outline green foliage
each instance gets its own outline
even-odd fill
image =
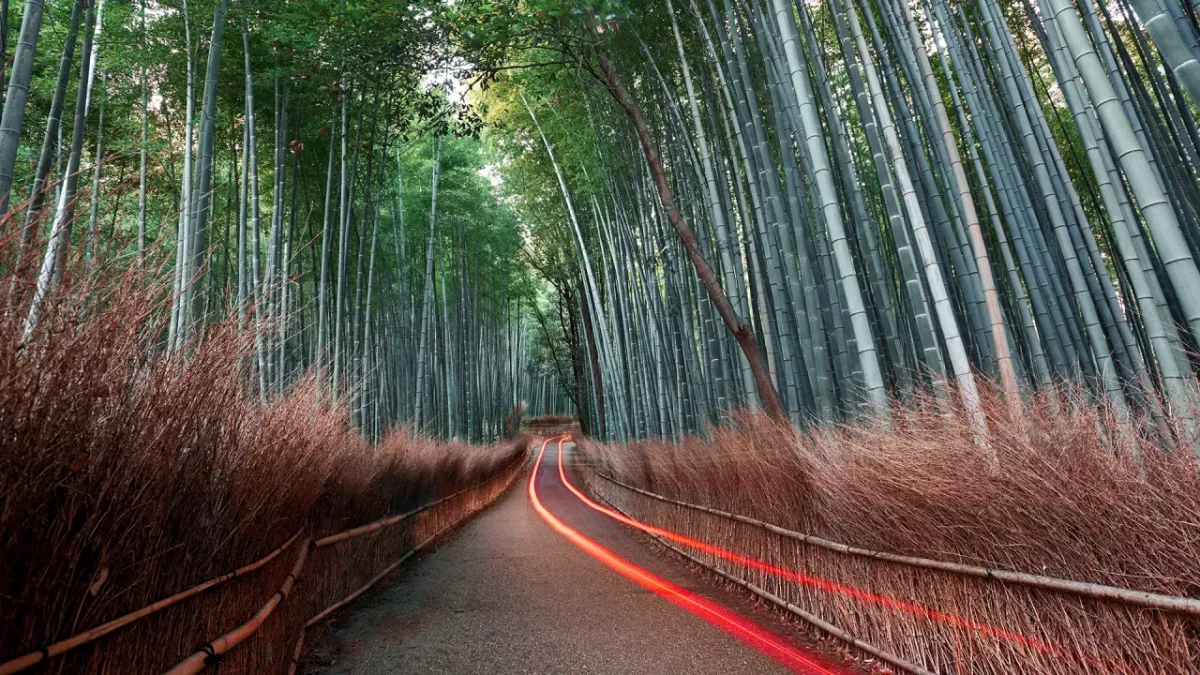
[[[516,214],[497,194],[485,173],[490,169],[490,152],[483,140],[451,137],[443,139],[438,198],[439,219],[437,235],[442,241],[441,246],[435,243],[435,252],[445,249],[447,258],[437,263],[453,270],[460,269],[460,263],[468,266],[481,282],[481,293],[497,301],[527,294],[530,288],[520,250],[522,243]],[[401,159],[404,188],[406,250],[419,253],[398,264],[409,284],[420,284],[424,268],[423,251],[429,231],[428,213],[431,195],[429,178],[432,170],[433,138],[424,138],[410,147]],[[390,241],[388,232],[383,238]]]
[[[550,49],[571,61],[581,47],[593,41],[597,34],[618,32],[623,22],[629,19],[633,13],[628,0],[464,0],[447,4],[441,20],[457,53],[469,61],[485,81],[501,70],[522,62],[530,53]]]

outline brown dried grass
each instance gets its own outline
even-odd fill
[[[1065,410],[1039,397],[1026,406],[1024,424],[1009,422],[994,389],[985,395],[992,435],[990,453],[974,444],[968,423],[961,416],[940,414],[927,400],[898,404],[891,422],[827,428],[801,433],[756,415],[736,415],[724,426],[676,444],[660,442],[612,446],[584,443],[585,456],[593,468],[651,492],[760,519],[786,528],[869,549],[1191,597],[1200,595],[1200,477],[1193,455],[1182,447],[1166,453],[1135,433],[1137,452],[1108,450],[1117,424],[1070,391]],[[1200,623],[1196,619],[1064,594],[830,552],[753,527],[644,497],[585,472],[590,490],[639,519],[810,577],[787,579],[701,552],[699,557],[788,600],[879,647],[939,673],[1183,673],[1200,671]],[[908,603],[946,615],[934,615],[894,603]]]
[[[347,425],[347,411],[322,406],[313,382],[303,383],[282,399],[262,406],[244,393],[239,372],[252,344],[228,325],[213,326],[205,340],[190,347],[188,358],[167,361],[150,348],[150,336],[161,335],[164,288],[132,270],[89,279],[68,274],[48,304],[34,341],[21,343],[28,298],[27,277],[0,276],[0,584],[0,663],[70,636],[264,556],[302,528],[316,538],[407,510],[473,485],[513,463],[527,449],[523,437],[488,449],[394,433],[373,447]],[[304,620],[356,588],[419,541],[459,521],[500,494],[512,475],[450,500],[399,525],[315,552],[296,591],[252,638],[227,657],[227,672],[284,673]],[[295,560],[298,542],[262,569],[204,593],[52,661],[54,673],[161,672],[209,640],[246,621],[278,588]]]
[[[567,415],[545,415],[525,420],[525,426],[531,433],[541,435],[555,435],[579,430],[579,422],[575,417]]]

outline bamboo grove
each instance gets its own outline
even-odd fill
[[[32,0],[0,6],[0,46],[9,58],[0,126],[0,194],[5,292],[22,300],[26,342],[36,346],[44,303],[63,287],[134,268],[162,287],[161,328],[146,336],[150,353],[181,360],[220,322],[233,322],[253,343],[243,367],[250,396],[271,400],[311,373],[322,379],[325,400],[349,407],[352,422],[373,439],[402,424],[440,437],[490,441],[522,398],[548,408],[560,407],[557,383],[528,363],[525,310],[531,287],[517,251],[521,245],[516,219],[480,172],[489,160],[478,122],[447,81],[436,3],[351,2],[271,3],[248,0]]]
[[[996,395],[1014,420],[1035,397],[1052,406],[1076,404],[1062,393],[1080,387],[1103,414],[1148,430],[1168,447],[1195,448],[1200,291],[1200,132],[1195,124],[1200,81],[1198,7],[1182,0],[804,0],[469,0],[396,4],[378,0],[269,3],[252,0],[29,0],[0,7],[4,94],[0,126],[0,193],[7,297],[20,297],[27,343],[36,344],[43,305],[55,292],[123,268],[162,284],[161,327],[145,337],[151,353],[182,360],[220,322],[232,322],[252,343],[243,367],[251,395],[270,399],[306,376],[320,377],[328,401],[348,405],[353,422],[373,437],[404,423],[441,436],[488,438],[522,400],[536,413],[580,412],[588,431],[612,437],[674,436],[701,429],[732,409],[757,407],[800,426],[883,419],[913,399],[966,415],[980,444],[987,445],[989,420],[981,401]]]
[[[1117,420],[1139,420],[1168,447],[1193,448],[1196,438],[1196,350],[1200,329],[1200,142],[1195,121],[1200,92],[1200,6],[1178,0],[978,0],[664,0],[631,8],[622,3],[549,3],[524,25],[508,26],[508,41],[481,57],[497,81],[487,97],[491,115],[515,127],[510,133],[521,152],[541,151],[535,162],[560,202],[562,259],[576,271],[575,298],[590,367],[582,369],[591,424],[615,437],[677,436],[716,421],[729,409],[761,406],[803,426],[888,417],[891,406],[923,396],[970,417],[978,442],[988,443],[981,393],[997,392],[1015,419],[1035,394],[1058,406],[1065,387],[1083,387],[1099,410]],[[481,50],[476,28],[457,36],[465,49]],[[481,1],[462,11],[479,21],[493,3]]]

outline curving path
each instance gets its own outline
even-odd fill
[[[622,675],[656,674],[805,673],[854,673],[834,658],[816,653],[809,640],[792,625],[752,606],[742,594],[717,586],[688,570],[679,560],[658,554],[641,534],[609,517],[570,489],[579,480],[560,468],[560,452],[569,465],[573,445],[550,440],[535,459],[530,482],[519,484],[490,509],[453,534],[433,552],[400,573],[392,583],[343,617],[318,645],[303,672],[323,675],[584,673]]]

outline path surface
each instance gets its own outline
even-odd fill
[[[653,550],[642,535],[587,506],[560,481],[556,443],[550,442],[536,474],[536,497],[550,517],[561,522],[556,531],[534,507],[525,477],[505,497],[338,622],[316,650],[305,671],[323,675],[444,674],[695,674],[852,673],[806,645],[795,627],[751,606],[743,595],[714,585],[676,560]],[[564,526],[599,548],[586,552],[561,533]],[[707,608],[709,602],[731,608],[724,617]],[[599,549],[617,557],[606,564],[594,557]],[[568,466],[573,445],[563,447]]]

